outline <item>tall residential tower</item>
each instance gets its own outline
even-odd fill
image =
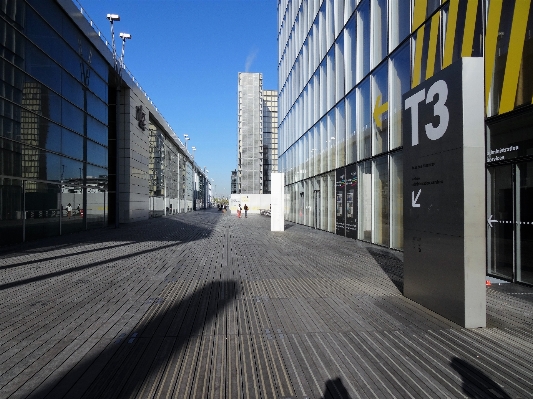
[[[267,90],[262,90],[262,73],[239,73],[238,84],[238,181],[237,193],[254,194],[270,193],[270,175],[272,171],[277,171],[277,91]]]

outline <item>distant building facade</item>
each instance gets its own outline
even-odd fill
[[[252,194],[270,193],[270,174],[273,169],[277,170],[277,91],[262,90],[262,73],[239,73],[238,82],[238,157],[237,180],[237,193]]]
[[[231,194],[236,194],[237,192],[238,183],[237,174],[237,170],[233,170],[231,173]]]
[[[20,0],[0,2],[0,22],[4,37],[0,44],[0,183],[0,245],[7,245],[45,237],[147,219],[152,216],[185,211],[205,207],[208,192],[205,175],[165,120],[126,69],[116,63],[109,44],[84,12],[71,0]],[[67,219],[65,209],[70,202],[76,218]]]

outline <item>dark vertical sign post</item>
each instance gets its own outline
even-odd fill
[[[357,183],[357,168],[356,163],[345,167],[346,179],[346,199],[345,203],[346,219],[346,237],[357,239],[357,222],[358,202],[358,198],[357,194],[358,190]]]
[[[346,181],[345,168],[339,168],[336,172],[336,234],[338,235],[345,236],[346,231],[345,226],[346,221],[345,219],[346,215],[345,204],[345,189]]]
[[[405,94],[403,98],[404,188],[404,295],[443,316],[465,327],[484,327],[486,323],[486,299],[485,276],[486,259],[485,242],[485,174],[483,58],[463,58]]]

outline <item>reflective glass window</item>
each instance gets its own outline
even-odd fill
[[[388,52],[387,44],[388,40],[388,29],[387,6],[387,0],[372,0],[371,10],[372,16],[372,50],[373,48],[372,57],[372,67],[374,67],[380,63],[386,56]]]
[[[81,160],[83,160],[83,137],[66,129],[62,129],[62,154]]]
[[[102,101],[92,93],[88,92],[87,95],[87,112],[94,117],[104,124],[108,124],[108,108],[107,104]]]
[[[25,63],[25,70],[38,81],[43,83],[57,92],[61,92],[61,69],[56,63],[35,46],[28,42],[26,42]]]
[[[372,166],[371,161],[365,161],[358,164],[358,217],[359,221],[358,232],[358,238],[362,240],[371,241],[372,237],[372,172],[371,174]]]
[[[22,215],[23,211],[23,197],[22,180],[6,178],[0,178],[0,202],[2,205],[0,208],[0,236],[3,240],[0,240],[0,246],[13,244],[22,242],[23,238],[23,219]],[[2,167],[4,161],[3,154],[3,148],[0,144],[0,174],[3,174]],[[4,140],[0,139],[0,143]]]
[[[319,117],[321,117],[326,113],[327,109],[327,91],[328,87],[327,80],[327,63],[325,58],[324,61],[320,65],[320,83],[318,86],[320,90],[320,102]]]
[[[344,84],[345,80],[344,71],[344,34],[342,33],[337,39],[335,45],[335,64],[336,68],[335,73],[336,87],[336,91],[335,102],[337,102],[343,97],[345,93]]]
[[[373,136],[372,152],[374,155],[382,153],[388,150],[388,125],[389,121],[388,112],[388,63],[385,63],[376,69],[372,75],[372,103],[373,108],[372,113],[372,138]]]
[[[390,124],[390,137],[391,143],[390,148],[393,149],[402,145],[402,109],[403,111],[402,96],[411,88],[410,77],[410,43],[408,41],[392,55],[390,65],[391,70],[390,93],[389,105],[388,109]]]
[[[371,156],[371,108],[370,85],[370,79],[367,79],[360,84],[357,89],[357,115],[358,159],[363,159]]]
[[[83,88],[80,82],[75,79],[67,72],[63,70],[62,72],[61,91],[61,95],[68,100],[77,106],[83,109],[84,105],[84,97]]]
[[[2,11],[9,20],[20,27],[22,27],[24,23],[24,19],[25,13],[27,9],[25,1],[20,0],[18,1],[4,1],[3,4]]]
[[[442,64],[442,42],[440,25],[441,21],[441,13],[436,13],[433,17],[426,22],[423,26],[419,28],[414,36],[414,56],[412,82],[412,87],[415,87],[422,82],[428,79],[441,70]]]
[[[320,127],[320,146],[321,150],[320,167],[320,173],[326,172],[328,168],[328,138],[327,121],[327,117],[323,117],[319,123]]]
[[[533,72],[530,64],[533,59],[533,38],[531,33],[533,28],[533,7],[526,1],[518,1],[490,2],[488,12],[497,12],[498,3],[500,7],[499,17],[488,21],[485,43],[485,61],[486,87],[489,107],[486,113],[490,116],[508,112],[521,105],[531,104],[533,96]],[[514,33],[514,42],[511,42],[511,37]]]
[[[78,161],[65,157],[61,157],[60,161],[61,163],[61,179],[64,184],[69,184],[79,186],[80,180],[83,176],[83,162]]]
[[[388,155],[373,159],[373,242],[382,245],[389,246],[390,238],[390,213],[389,208],[390,204],[389,197],[389,182],[388,159]]]
[[[58,201],[61,191],[61,185],[31,181],[24,181],[25,190],[24,195],[25,215],[26,219],[25,228],[25,236],[26,240],[31,240],[60,235],[60,223]]]
[[[81,134],[83,134],[84,115],[83,111],[82,111],[67,101],[63,100],[62,103],[62,124],[67,127]]]
[[[19,139],[20,135],[20,123],[6,117],[0,116],[0,137],[3,137],[11,139],[15,139],[15,138]]]
[[[357,3],[359,1],[355,0],[345,0],[345,9],[344,13],[345,17],[345,21],[346,21],[350,18],[351,18],[354,11]]]
[[[61,131],[61,127],[56,124],[49,121],[43,118],[40,118],[40,135],[44,136],[40,139],[44,142],[44,146],[43,146],[46,150],[61,153],[61,144],[62,138]]]
[[[346,24],[344,40],[345,48],[344,54],[345,56],[345,78],[346,92],[350,91],[355,85],[357,81],[356,70],[357,61],[356,56],[357,43],[356,36],[356,18],[354,17]]]
[[[338,103],[336,110],[336,142],[337,152],[336,167],[344,166],[346,163],[346,134],[345,101],[343,100]]]
[[[24,34],[40,48],[57,62],[61,63],[61,53],[64,48],[65,44],[63,40],[30,6],[26,10]]]
[[[0,35],[0,49],[5,50],[12,54],[24,59],[25,42],[22,36],[16,31],[14,27],[7,23],[2,19],[0,19],[0,32],[2,32],[2,35]],[[9,55],[4,52],[1,52],[4,56],[4,57]],[[13,57],[5,57],[9,59]]]
[[[391,19],[390,24],[390,50],[391,52],[408,36],[411,31],[410,18],[411,11],[410,10],[411,0],[396,0],[389,2]]]
[[[18,177],[22,177],[22,146],[18,143],[10,140],[0,139],[0,175]]]
[[[403,249],[403,156],[402,152],[396,152],[391,157],[391,227],[391,248]]]
[[[108,145],[108,128],[104,124],[89,116],[87,118],[87,134],[89,138],[104,145]]]
[[[91,90],[93,92],[103,101],[107,103],[108,99],[108,87],[106,83],[102,78],[95,74],[91,74],[90,76],[89,83],[89,87]]]
[[[61,32],[61,28],[65,19],[64,12],[61,11],[58,5],[54,3],[52,4],[47,3],[40,0],[26,0],[36,10],[38,14],[42,16],[44,20],[48,21],[57,32]]]
[[[370,5],[369,0],[362,0],[357,10],[357,66],[358,64],[357,71],[358,81],[364,78],[370,70]]]
[[[327,56],[327,108],[328,112],[335,104],[336,92],[336,78],[335,63],[336,65],[335,58],[335,47],[332,47]]]
[[[346,164],[350,164],[357,161],[357,143],[356,106],[356,90],[354,90],[346,96],[345,101],[346,125]]]
[[[335,109],[332,109],[327,115],[327,134],[328,156],[328,166],[327,171],[332,170],[336,168],[336,154],[337,144],[336,129],[335,124],[336,126],[336,120]]]

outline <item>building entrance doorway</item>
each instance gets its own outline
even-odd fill
[[[489,217],[487,221],[487,251],[488,273],[512,281],[533,284],[533,208],[531,204],[533,200],[533,161],[489,167],[487,179],[488,197],[487,211]]]
[[[313,199],[314,209],[314,218],[313,227],[316,229],[320,229],[320,220],[321,222],[320,213],[320,208],[321,210],[320,203],[320,190],[314,190],[314,196],[313,194],[314,200]]]

